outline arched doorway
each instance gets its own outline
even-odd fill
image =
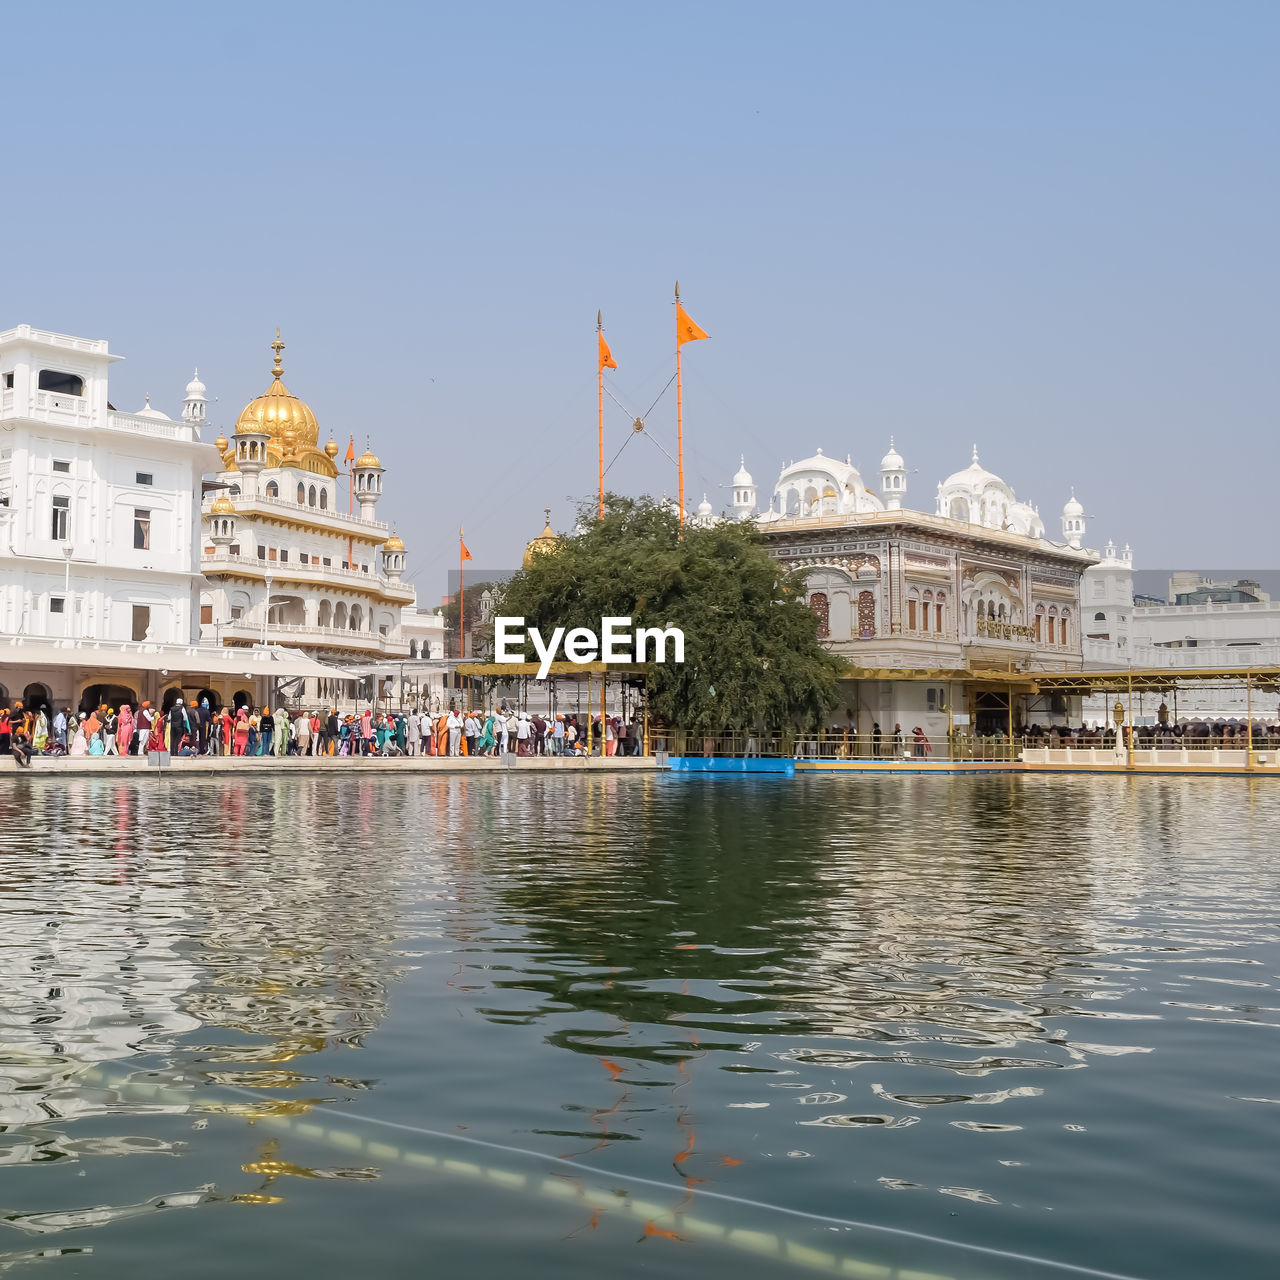
[[[86,713],[92,709],[102,705],[118,709],[122,704],[127,703],[136,710],[140,702],[135,691],[127,687],[112,684],[100,683],[85,687],[79,702],[79,710]]]
[[[196,696],[195,702],[197,706],[204,700],[208,701],[210,710],[213,714],[220,711],[222,706],[221,699],[217,692],[211,689],[206,688],[199,691]]]
[[[183,696],[183,689],[177,685],[165,690],[162,696],[161,709],[162,714],[167,715],[178,698]]]
[[[253,696],[249,691],[241,690],[234,693],[232,702],[233,708],[237,711],[241,708],[251,708],[253,705]]]
[[[23,705],[26,710],[37,710],[43,707],[47,710],[51,710],[51,696],[47,687],[40,682],[34,682],[26,686],[23,696]]]

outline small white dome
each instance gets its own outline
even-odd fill
[[[890,449],[882,459],[880,466],[882,471],[901,470],[905,468],[904,460],[894,447],[894,440],[891,436]]]
[[[1064,518],[1076,518],[1084,515],[1084,508],[1077,500],[1074,493],[1074,489],[1072,489],[1070,498],[1063,508],[1063,514]]]
[[[147,395],[144,407],[133,416],[162,421],[169,422],[173,420],[161,411],[152,407],[150,403],[149,395]]]
[[[198,369],[195,369],[193,378],[186,386],[186,398],[200,397],[204,397],[206,390],[206,386],[198,377]]]
[[[980,465],[976,443],[973,448],[971,465],[964,470],[953,474],[942,484],[944,490],[955,486],[961,488],[981,489],[989,482],[1005,485],[999,477],[988,471]]]
[[[745,467],[745,455],[740,455],[740,468],[733,478],[732,482],[734,486],[751,486],[754,482],[752,477]]]
[[[714,509],[705,492],[703,497],[697,508],[697,514],[699,518],[708,519],[714,514]]]

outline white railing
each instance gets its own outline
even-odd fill
[[[108,342],[104,339],[87,339],[35,329],[28,325],[21,325],[0,333],[0,340],[24,340],[42,343],[76,351],[99,354],[106,354],[108,350]]]
[[[239,568],[252,569],[254,576],[270,576],[273,580],[292,579],[318,583],[332,582],[338,587],[354,581],[392,596],[408,600],[414,598],[414,589],[407,584],[393,582],[379,574],[310,563],[270,561],[242,554],[216,553],[201,555],[201,571],[206,574],[222,568],[229,571]]]
[[[267,635],[269,643],[274,637],[288,636],[294,645],[308,643],[333,647],[357,647],[385,654],[408,655],[409,649],[408,642],[368,631],[308,624],[268,622]],[[234,636],[260,640],[262,635],[261,621],[254,623],[245,619],[222,623],[218,630],[223,637]]]
[[[271,510],[282,509],[294,514],[325,522],[332,520],[344,525],[353,525],[364,531],[386,532],[390,527],[387,523],[375,520],[368,520],[358,516],[331,509],[323,509],[283,498],[259,494],[251,497],[241,494],[230,498],[239,508],[247,509],[259,504]],[[211,494],[203,500],[203,506],[206,510],[220,494]]]
[[[194,438],[190,427],[178,422],[165,422],[111,410],[106,417],[106,426],[110,429],[164,438],[190,440]]]

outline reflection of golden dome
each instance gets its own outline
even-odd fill
[[[354,466],[358,469],[365,468],[381,468],[382,465],[379,458],[370,451],[367,451],[356,459]]]
[[[227,516],[236,514],[236,509],[234,505],[225,494],[218,497],[211,506],[210,510],[210,514],[214,516]]]
[[[220,434],[213,443],[220,453],[225,453],[229,447],[229,443],[225,436]]]
[[[554,550],[560,540],[550,526],[550,508],[546,508],[546,521],[543,531],[528,543],[522,561],[522,567],[527,569],[532,563],[536,556]]]
[[[405,549],[405,543],[393,532],[383,545],[384,551],[391,552],[403,552]]]
[[[325,454],[331,459],[336,459],[339,451],[339,447],[336,441],[331,437],[324,447]]]

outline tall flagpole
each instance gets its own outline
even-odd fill
[[[677,451],[679,524],[683,526],[685,508],[684,497],[683,443],[682,420],[682,376],[681,353],[682,344],[677,334],[676,365],[677,408]],[[679,308],[679,287],[677,279],[675,286],[675,300]]]
[[[459,566],[460,570],[459,591],[459,606],[460,658],[465,659],[465,605],[464,584],[463,529],[460,524],[459,533]]]
[[[602,312],[598,311],[597,325],[598,335],[597,354],[598,376],[598,477],[599,499],[599,518],[603,522],[605,512],[604,497],[604,457],[603,434],[603,372],[604,362],[600,355],[600,345],[602,341]]]

